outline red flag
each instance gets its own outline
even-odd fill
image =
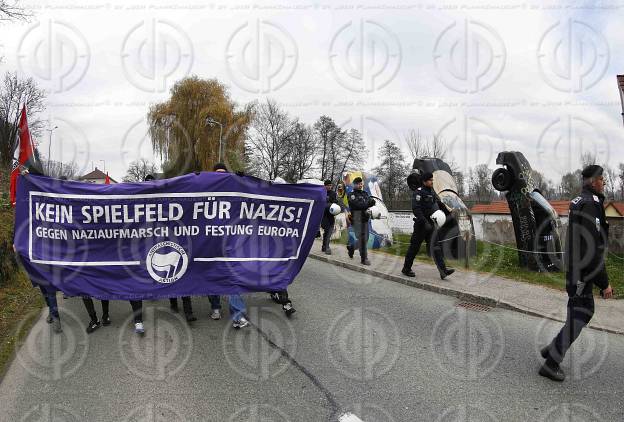
[[[19,155],[17,161],[13,163],[13,168],[10,181],[10,200],[12,205],[15,206],[16,199],[17,179],[20,172],[20,166],[22,166],[34,155],[34,150],[28,126],[26,112],[26,106],[24,105],[22,109],[18,128],[19,130]]]
[[[111,182],[110,178],[108,174],[108,173],[107,171],[105,180],[104,184],[111,184]]]

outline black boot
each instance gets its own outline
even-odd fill
[[[354,247],[350,245],[347,246],[348,254],[349,258],[351,258],[352,259],[354,255]]]
[[[559,364],[549,359],[547,359],[540,369],[538,373],[542,376],[550,379],[557,382],[563,382],[565,379],[565,374],[560,367]]]
[[[407,269],[403,268],[401,272],[402,272],[403,275],[410,277],[415,277],[415,273],[411,269]]]

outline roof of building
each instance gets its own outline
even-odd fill
[[[106,179],[106,173],[105,173],[96,167],[95,168],[95,169],[91,172],[81,177],[80,176],[80,180],[93,180]],[[113,178],[109,176],[110,180],[114,183],[119,183],[113,179]]]
[[[493,201],[490,203],[479,203],[474,205],[471,209],[471,214],[510,214],[510,210],[507,201],[501,200],[497,201]],[[569,207],[570,201],[564,200],[553,200],[548,201],[555,210],[559,216],[567,216],[569,213]],[[624,202],[605,202],[605,207],[612,205],[620,215],[624,216]]]
[[[621,216],[624,216],[624,202],[618,202],[612,201],[607,204],[605,204],[605,206],[612,205]]]

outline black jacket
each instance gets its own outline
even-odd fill
[[[602,290],[608,287],[609,283],[605,265],[605,256],[607,251],[609,226],[604,212],[604,195],[597,193],[588,186],[584,187],[580,196],[571,201],[569,211],[569,220],[566,241],[566,288],[570,297],[579,296],[591,296],[594,284]]]
[[[440,201],[438,195],[430,188],[423,186],[412,192],[412,210],[415,217],[415,221],[419,224],[424,224],[431,221],[430,218],[434,212],[440,209],[439,204]]]
[[[332,190],[327,191],[327,201],[324,212],[321,224],[321,227],[326,228],[330,227],[335,221],[335,216],[330,213],[329,209],[332,204],[336,204],[340,205],[337,196],[336,192]]]
[[[366,191],[362,190],[354,190],[348,195],[348,202],[349,206],[353,219],[354,224],[360,221],[360,220],[364,222],[368,221],[369,217],[365,210],[375,205],[375,201]]]

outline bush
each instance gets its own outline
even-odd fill
[[[13,249],[13,230],[14,214],[12,209],[0,209],[0,288],[6,285],[8,280],[11,278],[18,268]]]

